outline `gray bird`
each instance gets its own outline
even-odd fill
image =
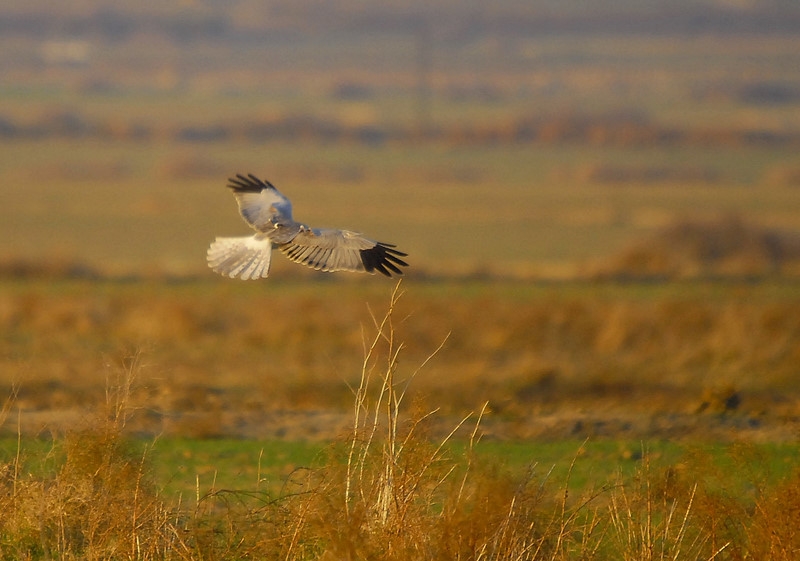
[[[237,174],[235,178],[230,178],[228,186],[234,192],[242,217],[256,231],[256,235],[245,237],[217,237],[208,249],[207,256],[208,265],[217,273],[233,278],[250,279],[267,278],[269,271],[273,246],[280,250],[291,260],[321,271],[352,271],[373,273],[377,271],[389,277],[403,274],[400,266],[409,266],[400,258],[408,255],[397,250],[394,245],[371,240],[358,233],[345,230],[313,228],[293,220],[291,202],[269,182],[259,179],[250,173],[246,176]]]

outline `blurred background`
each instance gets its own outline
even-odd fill
[[[791,0],[615,1],[596,3],[548,0],[365,2],[347,0],[126,2],[86,0],[55,4],[44,0],[6,0],[0,13],[0,261],[9,272],[46,268],[104,275],[205,275],[205,247],[214,236],[247,233],[224,183],[234,172],[253,173],[269,179],[294,201],[296,218],[314,225],[360,229],[410,252],[416,274],[567,278],[589,275],[663,275],[797,273],[800,210],[800,6]]]
[[[361,559],[655,559],[800,560],[800,0],[0,0],[0,559]],[[238,172],[271,180],[293,202],[295,218],[312,226],[355,229],[408,253],[409,268],[401,281],[377,275],[315,272],[275,254],[270,278],[251,283],[220,277],[206,267],[206,250],[214,237],[251,235],[226,184]]]
[[[215,236],[248,235],[226,183],[234,173],[252,173],[271,181],[294,202],[295,218],[315,226],[357,229],[408,252],[407,295],[396,310],[405,366],[421,364],[450,335],[446,345],[414,387],[443,412],[462,415],[489,401],[496,434],[523,438],[621,434],[633,437],[695,434],[776,439],[795,438],[800,417],[800,292],[800,4],[794,0],[496,0],[412,0],[405,2],[342,0],[73,1],[3,0],[0,20],[0,386],[15,398],[24,430],[36,433],[108,398],[108,381],[135,375],[140,430],[203,436],[328,435],[340,425],[315,412],[335,410],[346,421],[361,371],[365,340],[387,304],[392,283],[378,277],[315,273],[276,255],[270,280],[247,284],[217,277],[205,265],[206,248]]]

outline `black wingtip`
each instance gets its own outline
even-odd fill
[[[372,249],[360,250],[360,254],[365,270],[370,273],[377,271],[386,276],[391,277],[393,273],[397,275],[403,275],[403,271],[398,266],[408,267],[408,263],[399,258],[407,256],[407,254],[394,249],[395,245],[378,242]]]
[[[260,179],[251,173],[246,176],[237,173],[236,176],[229,179],[228,187],[237,192],[260,192],[265,189],[275,189],[274,185],[267,181]]]

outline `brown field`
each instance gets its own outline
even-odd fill
[[[490,405],[483,428],[496,437],[513,439],[591,436],[788,440],[797,438],[800,398],[796,384],[800,330],[800,305],[795,281],[735,282],[688,281],[655,285],[577,282],[548,284],[511,281],[422,281],[411,278],[401,285],[405,295],[397,305],[397,342],[403,344],[400,374],[406,380],[434,349],[444,346],[410,384],[409,395],[452,419]],[[276,280],[260,283],[201,280],[180,282],[61,280],[5,281],[0,307],[0,326],[5,334],[2,353],[7,393],[15,390],[21,415],[8,417],[5,428],[37,434],[51,422],[62,425],[103,402],[106,384],[127,373],[136,377],[131,402],[138,413],[129,426],[148,434],[307,438],[336,437],[346,419],[363,357],[364,334],[373,327],[371,313],[382,315],[392,282],[373,278],[352,281]]]

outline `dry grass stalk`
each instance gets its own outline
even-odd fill
[[[9,495],[0,505],[0,557],[38,559],[162,559],[175,545],[171,511],[165,506],[153,484],[147,467],[149,447],[139,452],[122,434],[129,409],[130,388],[136,374],[137,360],[133,360],[130,364],[107,389],[106,407],[83,427],[68,431],[63,438],[63,443],[56,442],[47,461],[62,462],[53,476],[38,477],[29,473],[25,458],[18,452],[10,466],[4,465],[4,469],[13,472],[2,482]]]
[[[649,457],[645,452],[641,469],[630,491],[626,490],[626,486],[622,481],[612,494],[609,508],[612,533],[623,559],[631,561],[670,561],[706,559],[712,561],[729,546],[730,542],[724,544],[709,553],[707,545],[709,537],[700,524],[691,524],[698,483],[694,483],[686,496],[668,497],[669,493],[657,491],[653,486],[656,476],[651,470]]]
[[[409,377],[398,380],[399,355],[404,345],[398,343],[393,317],[400,294],[398,283],[392,294],[388,310],[380,321],[375,320],[375,334],[365,346],[361,380],[354,392],[353,427],[339,457],[335,455],[323,471],[309,481],[311,491],[298,509],[286,559],[298,559],[310,550],[300,547],[304,543],[323,552],[323,559],[375,559],[402,560],[420,558],[443,559],[566,559],[570,551],[578,550],[586,554],[597,549],[598,517],[588,516],[587,501],[571,504],[565,490],[559,504],[551,501],[547,477],[538,482],[533,470],[521,481],[473,462],[473,446],[479,441],[479,424],[487,406],[478,414],[463,456],[452,458],[448,443],[470,417],[463,418],[443,439],[433,442],[426,436],[426,424],[437,410],[403,411],[409,383],[440,350],[441,345]]]

